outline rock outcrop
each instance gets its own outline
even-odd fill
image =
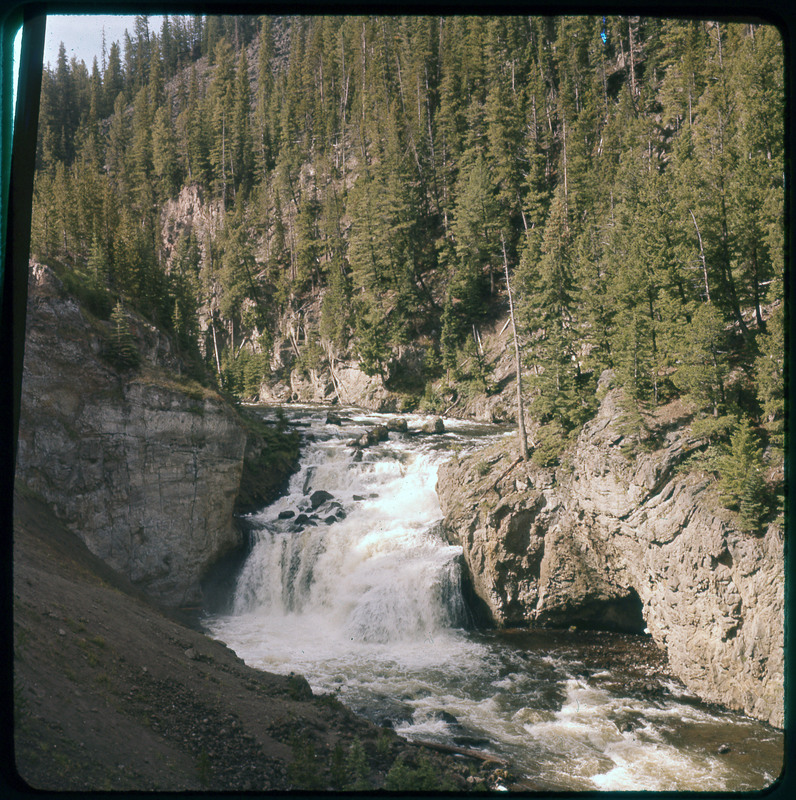
[[[784,717],[784,559],[782,529],[772,524],[760,538],[739,532],[728,513],[721,509],[708,478],[676,469],[698,444],[690,438],[686,416],[671,409],[652,423],[656,447],[631,454],[623,447],[617,391],[609,390],[596,416],[581,431],[570,464],[556,470],[536,468],[518,460],[504,441],[461,460],[451,461],[440,470],[438,488],[448,540],[462,545],[472,587],[497,625],[592,625],[640,631],[646,627],[658,645],[666,651],[671,668],[691,691],[706,701],[722,704],[782,728]]]
[[[29,295],[22,405],[16,481],[49,503],[61,519],[79,536],[92,552],[159,601],[172,606],[194,603],[200,599],[200,580],[209,565],[240,541],[231,515],[241,480],[247,433],[233,409],[215,393],[198,386],[189,391],[158,366],[171,357],[166,340],[138,318],[136,336],[145,362],[137,373],[122,377],[101,355],[108,337],[101,322],[86,317],[49,267],[33,265]]]

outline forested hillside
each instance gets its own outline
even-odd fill
[[[55,266],[98,318],[112,319],[123,352],[126,307],[133,307],[175,335],[189,369],[241,397],[255,396],[274,370],[318,368],[333,352],[350,354],[368,374],[379,374],[399,347],[411,342],[426,349],[422,372],[406,380],[407,401],[438,412],[446,386],[488,393],[497,389],[478,351],[479,326],[508,314],[506,267],[511,275],[535,462],[553,465],[597,406],[597,378],[608,367],[625,391],[627,430],[639,447],[645,446],[645,414],[678,398],[694,409],[693,434],[706,443],[697,467],[719,473],[722,497],[751,531],[771,512],[782,480],[784,311],[784,86],[782,41],[776,28],[758,24],[626,17],[167,17],[157,32],[142,15],[131,31],[90,66],[61,55],[43,79],[32,239],[33,257]],[[208,226],[181,226],[177,237],[164,235],[164,209],[189,188],[211,212]],[[288,319],[295,320],[292,364],[276,359],[272,346]]]

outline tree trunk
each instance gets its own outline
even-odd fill
[[[522,388],[521,383],[522,377],[520,353],[513,306],[513,301],[509,279],[508,264],[506,255],[504,235],[501,231],[501,238],[507,289],[509,300],[510,316],[512,325],[516,364],[517,386],[517,416],[519,440],[519,452],[520,456],[523,460],[527,460],[527,439],[524,421],[524,412],[522,398]]]
[[[689,213],[690,213],[696,229],[700,251],[700,257],[702,265],[705,289],[706,297],[706,301],[709,305],[711,302],[706,262],[701,234],[693,211],[689,208]]]
[[[223,384],[222,374],[220,364],[215,327],[215,319],[211,317],[211,328],[213,336],[214,351],[217,367],[220,382]]]

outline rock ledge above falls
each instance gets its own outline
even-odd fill
[[[511,442],[502,441],[464,458],[453,460],[440,469],[438,487],[447,538],[463,547],[470,583],[496,624],[503,626],[588,624],[630,630],[644,623],[657,644],[666,651],[671,669],[700,699],[736,709],[781,728],[784,723],[784,556],[782,530],[774,524],[759,538],[740,533],[719,507],[707,479],[675,470],[693,447],[684,418],[660,424],[658,449],[628,459],[621,450],[616,389],[607,393],[595,418],[583,427],[569,469],[540,469],[522,461],[507,471],[515,458]]]

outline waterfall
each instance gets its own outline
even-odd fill
[[[466,614],[460,591],[461,548],[445,544],[439,534],[439,509],[435,489],[438,459],[427,453],[412,453],[398,445],[375,449],[357,463],[354,450],[336,437],[319,442],[309,451],[302,470],[293,477],[287,496],[250,521],[256,531],[253,549],[238,582],[234,613],[281,617],[284,624],[310,621],[341,640],[384,643],[420,639],[466,624]],[[315,492],[327,493],[322,503],[315,498]]]
[[[282,499],[246,520],[255,541],[238,579],[232,613],[205,619],[207,630],[230,646],[251,666],[283,674],[294,672],[305,675],[314,691],[335,692],[352,709],[409,737],[487,749],[507,758],[538,784],[554,789],[727,789],[754,790],[773,780],[782,739],[759,723],[704,707],[692,698],[667,688],[652,699],[623,688],[624,676],[637,683],[627,657],[628,637],[606,634],[596,650],[579,632],[470,631],[461,589],[461,548],[448,545],[441,534],[441,513],[435,489],[438,468],[453,448],[473,449],[506,432],[498,427],[448,421],[444,436],[413,435],[426,420],[410,416],[410,431],[359,452],[347,443],[386,417],[343,408],[344,426],[325,424],[325,411],[301,407],[288,413],[309,428],[301,466]],[[736,758],[705,749],[705,742],[731,742]],[[744,756],[745,743],[755,741],[755,760]],[[612,668],[611,647],[620,655]]]

